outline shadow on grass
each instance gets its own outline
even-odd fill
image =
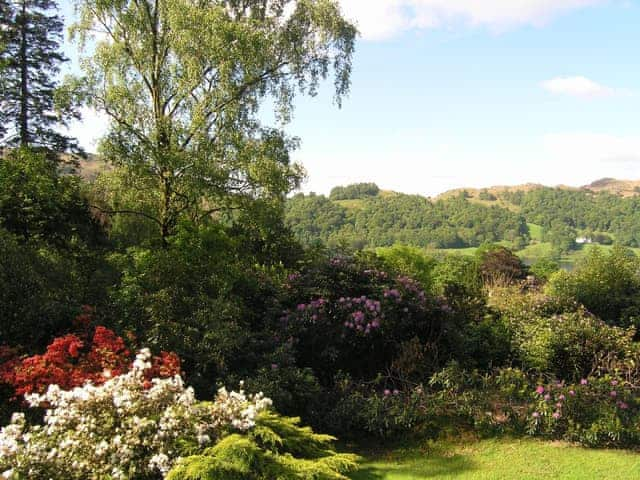
[[[414,479],[418,480],[429,479],[448,478],[478,469],[476,465],[469,455],[457,453],[454,447],[446,446],[435,446],[431,445],[425,448],[412,448],[400,450],[396,450],[391,454],[380,452],[370,455],[365,455],[365,459],[360,470],[351,475],[352,480],[397,480]]]

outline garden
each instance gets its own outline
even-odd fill
[[[259,109],[269,104],[282,124],[291,118],[295,95],[315,95],[323,80],[332,77],[338,104],[349,89],[356,28],[342,16],[339,5],[332,0],[195,2],[182,0],[137,1],[81,0],[71,32],[82,55],[82,75],[58,81],[62,24],[54,2],[0,3],[0,81],[0,253],[0,477],[4,480],[336,480],[374,478],[595,478],[599,475],[637,476],[640,436],[640,258],[623,246],[591,250],[567,273],[550,260],[526,267],[512,251],[497,243],[483,242],[470,256],[434,255],[401,244],[374,250],[348,244],[301,243],[285,220],[287,195],[300,186],[305,171],[290,158],[298,142],[281,129],[263,125]],[[100,170],[87,176],[88,155],[59,131],[86,106],[109,116],[109,130],[99,143]],[[493,209],[494,219],[520,232],[521,220]],[[375,195],[378,189],[364,185],[362,195]]]

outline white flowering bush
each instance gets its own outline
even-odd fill
[[[87,384],[69,391],[61,390],[57,385],[51,385],[44,395],[29,395],[24,398],[31,407],[46,407],[43,425],[28,426],[23,414],[14,414],[11,423],[0,431],[0,471],[3,478],[11,480],[34,479],[106,480],[163,478],[181,456],[192,454],[213,444],[227,432],[245,432],[254,426],[258,415],[271,405],[271,400],[260,395],[252,395],[220,389],[214,402],[197,402],[192,389],[185,387],[180,376],[166,379],[153,379],[150,386],[144,383],[144,372],[151,367],[149,350],[144,349],[138,353],[130,372],[113,378],[98,386]]]

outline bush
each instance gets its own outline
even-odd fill
[[[417,282],[407,277],[394,275],[380,269],[375,258],[338,256],[320,261],[291,276],[285,288],[289,293],[285,299],[286,308],[279,320],[280,338],[291,338],[294,346],[297,366],[311,368],[322,384],[328,385],[339,371],[348,373],[356,379],[372,379],[387,368],[400,353],[402,344],[416,337],[423,344],[438,342],[447,331],[450,308],[445,299],[427,294]]]
[[[640,432],[637,427],[640,417],[640,404],[636,392],[638,386],[619,376],[604,375],[585,378],[574,384],[559,382],[538,386],[528,415],[528,434],[541,436],[575,442],[594,447],[625,447],[637,445],[640,440]]]
[[[98,387],[89,383],[66,392],[55,385],[51,385],[44,395],[32,394],[25,398],[32,407],[46,406],[47,410],[43,425],[27,425],[23,414],[15,414],[11,423],[0,431],[0,469],[9,480],[26,478],[107,479],[143,479],[162,478],[171,468],[180,455],[193,453],[232,432],[252,430],[259,413],[269,407],[271,401],[259,395],[254,397],[221,389],[213,403],[200,403],[196,401],[192,390],[184,386],[180,376],[164,379],[154,378],[149,385],[145,385],[145,372],[152,368],[150,351],[141,350],[128,373],[111,378]]]
[[[269,479],[294,480],[348,480],[345,474],[357,469],[357,456],[350,454],[336,453],[331,446],[334,437],[312,433],[312,429],[299,427],[299,419],[281,417],[271,412],[265,412],[256,418],[256,426],[245,435],[235,434],[225,437],[218,443],[199,454],[180,459],[167,476],[167,480],[264,480]]]
[[[562,271],[558,272],[551,277],[546,292],[563,300],[574,300],[582,304],[590,311],[612,325],[629,326],[640,324],[640,261],[631,250],[620,247],[614,247],[608,254],[597,248],[591,249],[587,255],[577,264],[575,270],[569,273]]]

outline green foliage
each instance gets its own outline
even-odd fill
[[[391,247],[383,247],[376,249],[376,253],[391,270],[407,276],[419,281],[425,290],[430,291],[433,285],[433,271],[437,263],[435,259],[427,255],[421,250],[417,248],[398,244]]]
[[[306,196],[299,194],[288,200],[286,213],[288,222],[299,240],[308,245],[318,241],[336,245],[340,239],[346,239],[361,246],[376,247],[390,246],[398,243],[420,247],[457,248],[504,240],[513,241],[527,237],[527,226],[522,217],[505,209],[494,206],[488,207],[471,202],[462,197],[432,202],[424,197],[400,194],[389,196],[367,197],[361,200],[360,208],[347,210],[340,205],[322,196]]]
[[[597,366],[597,359],[607,355],[614,357],[623,357],[630,348],[635,331],[626,331],[616,327],[612,327],[582,310],[572,313],[566,313],[549,317],[532,317],[514,328],[516,331],[515,336],[516,350],[526,368],[533,368],[540,372],[549,373],[557,377],[572,380],[584,377]]]
[[[359,199],[369,197],[374,197],[378,195],[380,191],[379,187],[374,183],[357,183],[352,185],[334,187],[331,191],[329,198],[332,200],[342,200]]]
[[[259,417],[254,428],[245,435],[233,434],[222,439],[219,443],[200,454],[184,458],[167,476],[167,480],[294,480],[347,480],[346,473],[356,470],[358,458],[354,455],[338,453],[331,447],[333,437],[314,433],[309,427],[299,427],[300,419],[283,417],[267,412]]]
[[[64,246],[69,247],[82,242],[94,243],[100,241],[102,232],[100,226],[90,213],[88,205],[81,192],[80,180],[73,176],[60,174],[56,165],[43,153],[38,153],[25,148],[12,150],[5,158],[0,160],[0,225],[5,229],[22,237],[23,241],[41,241],[60,247]]]
[[[560,267],[557,262],[552,259],[548,257],[543,257],[539,259],[529,267],[530,272],[538,279],[546,282],[554,273],[560,270]]]
[[[529,409],[527,430],[529,434],[578,442],[591,447],[621,447],[637,445],[640,440],[640,432],[637,427],[637,423],[640,419],[640,408],[635,391],[637,378],[630,379],[619,373],[586,377],[573,384],[558,383],[546,384],[538,390]]]
[[[2,82],[0,92],[0,140],[3,145],[39,148],[58,154],[69,149],[78,150],[76,141],[60,133],[55,127],[60,125],[65,126],[68,121],[80,117],[71,102],[60,102],[57,93],[60,65],[68,60],[61,52],[63,21],[57,12],[58,6],[54,0],[19,0],[0,7],[1,18],[0,23],[0,63],[2,67]]]
[[[89,102],[111,118],[111,130],[99,146],[104,158],[136,177],[138,186],[146,189],[143,203],[130,209],[154,222],[164,244],[174,234],[180,221],[187,218],[196,223],[217,212],[240,209],[256,198],[271,200],[280,199],[300,183],[302,168],[291,163],[289,153],[298,143],[281,131],[261,125],[258,113],[266,98],[273,100],[277,120],[289,121],[296,93],[315,95],[321,81],[334,72],[336,101],[348,92],[356,29],[342,17],[338,5],[331,0],[222,2],[194,3],[186,0],[136,1],[107,1],[83,0],[79,2],[80,19],[71,31],[79,37],[82,46],[97,31],[105,34],[96,43],[95,54],[84,61]],[[125,213],[110,207],[111,212]]]
[[[185,224],[172,240],[168,248],[154,248],[132,247],[125,252],[111,255],[111,262],[122,275],[121,282],[109,293],[116,312],[110,317],[124,319],[116,326],[119,331],[132,330],[146,345],[159,350],[174,351],[183,359],[190,383],[199,390],[210,392],[216,379],[227,374],[241,357],[250,333],[250,320],[239,292],[244,290],[249,296],[251,278],[243,263],[234,254],[234,243],[220,226],[203,226],[197,229]],[[240,283],[244,274],[248,274],[248,281]]]
[[[608,253],[596,248],[589,251],[587,255],[577,264],[575,270],[569,273],[562,271],[558,272],[552,276],[547,287],[548,293],[561,299],[572,299],[584,305],[590,311],[611,324],[624,326],[637,325],[640,317],[640,305],[639,301],[640,285],[640,260],[629,250],[619,247],[615,247]]]

